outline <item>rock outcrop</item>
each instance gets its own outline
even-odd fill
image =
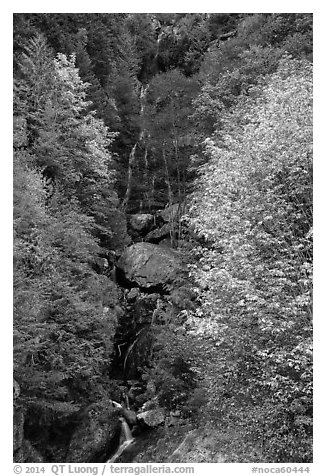
[[[19,405],[20,387],[17,381],[15,379],[13,382],[13,397],[14,401],[13,418],[13,458],[14,462],[19,463],[41,463],[44,461],[42,456],[24,436],[24,431],[25,417],[23,408]]]
[[[148,242],[154,243],[158,243],[169,236],[171,232],[171,226],[169,223],[165,223],[161,228],[156,228],[147,234],[145,238]]]
[[[19,463],[40,463],[44,462],[43,457],[31,443],[31,442],[24,437],[24,421],[25,419],[23,410],[21,408],[14,406],[13,421],[13,458],[14,462]]]
[[[162,219],[164,223],[170,223],[176,221],[179,216],[181,215],[182,205],[180,207],[179,203],[175,203],[175,204],[169,206],[159,212],[158,212],[157,216]]]
[[[138,412],[137,419],[137,420],[143,423],[145,423],[146,426],[151,427],[156,427],[164,423],[165,419],[165,413],[163,409],[159,407],[154,409],[139,413]]]
[[[66,458],[66,462],[79,463],[84,463],[96,461],[99,456],[106,453],[112,444],[113,439],[118,435],[121,426],[119,418],[120,410],[112,406],[112,402],[108,398],[97,403],[90,405],[85,411],[80,424],[72,436]]]
[[[152,319],[153,312],[157,305],[157,301],[160,297],[160,295],[156,293],[144,293],[140,292],[135,299],[132,300],[129,298],[130,294],[127,296],[127,300],[126,311],[132,319],[132,323],[131,324],[134,330],[139,329],[139,325],[148,324],[152,323]]]
[[[177,275],[178,271],[183,267],[178,253],[174,250],[159,246],[149,243],[141,242],[128,247],[122,255],[117,263],[117,267],[123,279],[130,283],[130,285],[137,286],[144,289],[148,289],[157,287],[161,288],[165,285],[174,281]]]
[[[175,242],[175,240],[180,238],[178,235],[180,231],[178,225],[183,213],[185,209],[185,205],[183,204],[176,203],[163,209],[159,210],[154,214],[146,213],[141,213],[129,215],[128,220],[128,232],[134,242],[146,241],[147,242],[156,244],[160,243],[165,239],[168,247],[168,241],[170,241],[170,245]]]

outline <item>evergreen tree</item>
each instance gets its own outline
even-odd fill
[[[111,139],[103,123],[86,110],[85,91],[86,86],[80,79],[74,64],[75,59],[59,55],[53,60],[42,37],[37,37],[30,42],[20,63],[22,78],[17,81],[15,152],[14,170],[15,174],[14,192],[15,274],[15,357],[14,376],[21,389],[20,403],[26,414],[26,431],[37,428],[42,437],[39,450],[45,450],[47,443],[47,431],[61,419],[69,419],[84,405],[104,394],[105,380],[103,376],[109,365],[116,320],[115,308],[116,298],[115,286],[106,276],[97,274],[93,267],[101,250],[97,236],[112,239],[111,216],[118,202],[113,188],[114,174],[112,159],[108,149]],[[54,184],[49,195],[49,177]]]

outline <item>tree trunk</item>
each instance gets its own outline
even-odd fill
[[[181,180],[180,167],[179,158],[178,141],[176,137],[173,142],[174,144],[175,151],[175,155],[177,167],[177,175],[178,193],[178,199],[180,205],[182,201],[181,195],[182,197],[181,188]]]
[[[167,159],[165,151],[165,147],[163,145],[163,152],[162,150],[163,155],[163,159],[165,167],[166,177],[166,182],[168,190],[169,205],[172,205],[173,201],[173,196],[170,179]]]

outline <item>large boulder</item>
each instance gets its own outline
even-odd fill
[[[142,288],[162,287],[165,285],[174,281],[182,265],[179,254],[174,250],[149,243],[141,242],[128,247],[122,255],[117,264],[118,268],[127,282]]]
[[[150,230],[144,238],[145,241],[152,243],[158,243],[162,244],[164,240],[164,245],[170,246],[172,242],[176,239],[180,239],[179,234],[180,231],[179,226],[179,222],[184,212],[185,208],[184,204],[179,205],[179,203],[176,203],[167,207],[162,210],[158,211],[155,216],[155,222],[156,226]]]
[[[151,427],[155,427],[161,425],[165,420],[165,413],[163,409],[161,408],[158,408],[146,411],[137,414],[137,418],[139,422],[145,423],[146,426]]]
[[[66,458],[66,462],[82,463],[92,462],[108,451],[112,442],[120,430],[120,419],[119,421],[120,410],[113,407],[111,400],[107,399],[91,405],[85,410],[80,424],[74,433],[71,440]]]
[[[180,207],[179,203],[175,203],[175,204],[169,206],[157,213],[157,216],[161,218],[165,223],[170,223],[176,221],[178,217],[180,217],[182,213],[181,214],[183,206],[181,205]]]
[[[161,228],[156,228],[148,233],[144,239],[148,242],[154,243],[158,243],[169,236],[173,229],[169,223],[165,223]]]

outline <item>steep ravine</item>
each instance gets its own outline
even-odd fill
[[[135,243],[127,248],[116,262],[115,277],[120,290],[120,305],[122,309],[115,336],[115,350],[111,367],[110,377],[116,385],[119,402],[111,401],[112,410],[118,412],[119,428],[112,436],[111,441],[97,457],[97,462],[131,462],[151,444],[163,436],[165,427],[179,424],[180,416],[179,412],[170,412],[160,406],[157,401],[155,385],[149,380],[144,380],[144,369],[151,365],[156,334],[173,319],[182,325],[182,317],[180,317],[180,294],[190,305],[191,293],[185,291],[186,269],[180,252],[167,245],[166,229],[173,231],[179,206],[162,211],[157,217],[143,214],[134,215],[129,218],[129,232],[133,237]],[[145,237],[151,238],[155,232],[165,243],[148,243]]]

